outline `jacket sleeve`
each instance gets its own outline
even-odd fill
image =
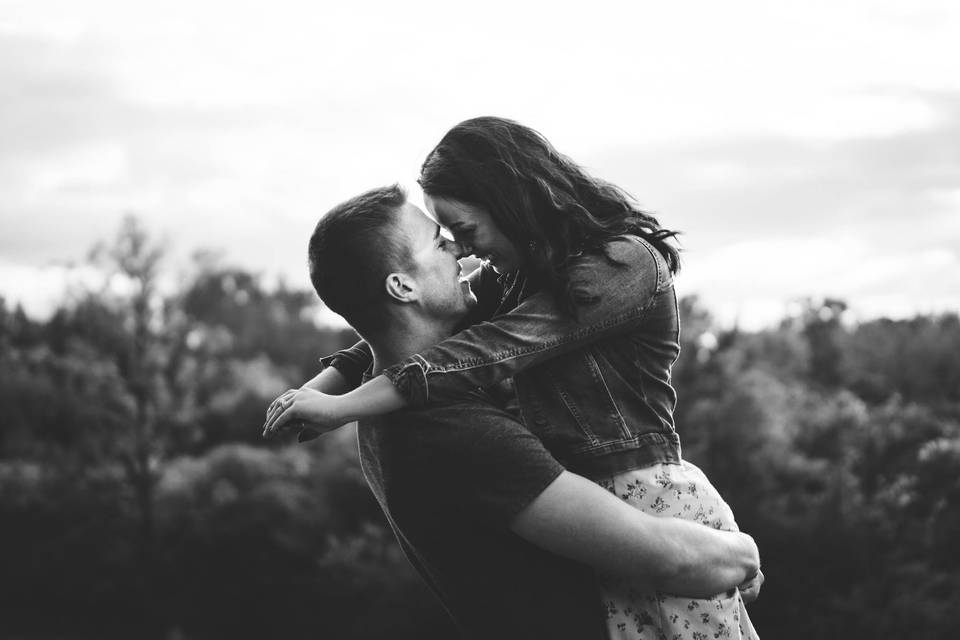
[[[568,267],[568,295],[572,303],[571,311],[561,310],[550,292],[542,291],[530,296],[511,311],[460,332],[429,349],[387,369],[383,372],[412,406],[422,406],[428,402],[443,403],[466,390],[490,385],[532,366],[609,336],[629,331],[641,325],[657,293],[673,283],[665,262],[647,242],[633,236],[620,236],[607,243],[602,251],[578,256]]]
[[[468,275],[467,279],[478,301],[458,327],[466,327],[489,318],[499,302],[502,291],[495,273],[488,267],[479,267]],[[372,351],[367,343],[362,340],[350,347],[321,358],[320,363],[323,368],[331,366],[337,369],[354,388],[361,385],[363,374],[370,369],[373,360]]]

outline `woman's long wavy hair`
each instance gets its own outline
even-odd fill
[[[668,240],[678,233],[664,229],[652,215],[639,209],[630,195],[616,186],[591,176],[570,159],[560,153],[538,132],[511,120],[495,117],[479,117],[462,122],[451,129],[428,155],[423,164],[418,182],[427,196],[449,198],[484,208],[500,229],[526,258],[525,274],[556,293],[565,289],[564,266],[571,257],[602,246],[612,236],[627,234],[641,236],[654,245],[665,258],[672,273],[680,268],[679,252]]]

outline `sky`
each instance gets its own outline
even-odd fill
[[[951,1],[848,2],[529,2],[321,2],[0,0],[0,296],[40,316],[53,307],[91,246],[114,235],[123,216],[132,213],[169,246],[171,270],[199,249],[215,250],[223,261],[306,288],[305,244],[318,218],[334,204],[371,187],[400,181],[420,201],[415,179],[424,156],[452,125],[479,114],[509,117],[533,127],[593,174],[623,186],[667,228],[682,230],[684,266],[676,285],[680,295],[698,295],[722,322],[755,329],[775,322],[805,297],[844,298],[858,319],[960,310],[960,5]]]

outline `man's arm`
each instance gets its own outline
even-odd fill
[[[657,518],[633,508],[593,482],[569,472],[562,472],[546,489],[515,517],[510,526],[512,531],[533,544],[559,555],[584,563],[603,573],[622,575],[655,589],[692,597],[709,597],[737,586],[759,571],[759,553],[753,539],[746,534],[716,530],[697,523],[671,518]]]
[[[330,366],[325,368],[315,376],[303,384],[300,388],[312,389],[324,393],[331,395],[341,395],[355,388],[355,385],[335,367]]]

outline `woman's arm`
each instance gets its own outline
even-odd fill
[[[301,385],[300,389],[310,389],[329,395],[342,395],[360,386],[363,374],[369,369],[373,359],[369,346],[365,341],[361,340],[349,348],[321,358],[322,371],[313,378]],[[477,299],[477,303],[461,323],[460,327],[467,327],[473,324],[490,318],[496,309],[501,298],[503,291],[495,272],[490,267],[479,267],[471,272],[466,278]],[[287,390],[275,398],[268,407],[265,428],[278,416],[281,401],[294,390]],[[394,408],[398,408],[404,404],[399,404]]]
[[[560,310],[552,293],[543,291],[530,296],[511,311],[469,328],[423,352],[383,371],[412,406],[421,406],[431,399],[442,403],[472,388],[488,386],[532,366],[610,336],[630,331],[641,325],[657,293],[671,283],[663,261],[655,256],[656,249],[636,237],[624,236],[613,239],[604,246],[605,251],[586,254],[572,261],[567,270],[572,311]]]
[[[352,346],[320,359],[323,368],[318,374],[302,385],[299,389],[308,389],[331,395],[339,395],[356,388],[360,384],[364,372],[368,370],[372,361],[372,354],[369,347],[363,340]],[[298,390],[289,389],[276,397],[268,406],[264,428],[264,436],[267,427],[282,412],[284,400]],[[306,430],[302,419],[296,427],[304,430],[305,437],[300,437],[301,442],[319,435],[316,430]]]
[[[565,471],[514,518],[510,528],[521,537],[542,548],[588,565],[603,573],[621,575],[654,589],[696,598],[707,597],[730,590],[759,574],[760,563],[758,549],[752,538],[746,534],[717,530],[698,523],[672,518],[659,518],[637,510],[587,479]]]
[[[275,415],[266,425],[263,435],[270,436],[296,419],[320,422],[325,432],[354,420],[390,412],[408,406],[422,406],[431,397],[442,401],[474,388],[487,386],[536,364],[609,336],[628,331],[641,323],[660,285],[662,267],[652,254],[655,249],[632,237],[621,237],[607,244],[607,255],[593,254],[581,257],[570,266],[568,275],[574,308],[572,313],[562,312],[550,292],[539,292],[522,302],[512,311],[464,330],[429,349],[387,369],[373,380],[350,392],[336,397],[300,393],[301,402],[288,413]]]
[[[319,374],[302,385],[300,389],[310,390],[334,396],[343,394],[355,388],[355,384],[335,366],[327,366]],[[286,426],[298,429],[298,442],[308,441],[320,436],[326,430],[322,426],[313,424],[303,419],[289,421]],[[289,389],[275,398],[268,407],[264,427],[264,436],[268,435],[267,428],[275,418],[280,415],[285,407],[284,402],[286,398],[299,390]]]
[[[313,378],[301,385],[300,389],[310,389],[332,395],[339,395],[348,392],[356,387],[348,377],[335,367],[326,367]]]
[[[406,400],[386,378],[381,375],[351,392],[341,395],[331,395],[308,388],[289,390],[275,400],[264,426],[263,437],[273,437],[282,430],[297,429],[309,429],[310,433],[304,434],[299,441],[305,441],[359,419],[389,413],[406,406]]]
[[[407,406],[407,401],[383,375],[360,387],[361,378],[372,362],[372,354],[366,342],[361,341],[351,347],[321,359],[325,369],[299,389],[290,389],[279,395],[269,406],[263,432],[263,437],[272,437],[282,430],[293,429],[301,430],[299,441],[306,441],[358,419],[391,412]],[[478,302],[465,319],[462,327],[487,319],[494,313],[504,291],[495,272],[490,267],[479,267],[466,277]],[[296,393],[301,390],[314,391],[319,393]]]
[[[302,385],[301,388],[307,388],[331,395],[339,395],[359,387],[364,373],[368,371],[373,360],[372,352],[366,341],[362,340],[350,347],[320,359],[324,369],[316,376]],[[460,325],[466,327],[490,318],[498,305],[503,290],[497,279],[495,272],[487,266],[473,270],[466,278],[478,301]]]

